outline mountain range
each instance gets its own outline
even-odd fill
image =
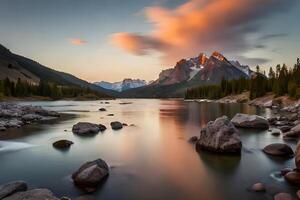
[[[255,73],[246,65],[242,65],[237,61],[228,60],[227,58],[220,53],[216,52],[212,53],[209,57],[202,53],[195,57],[188,59],[180,59],[173,68],[164,70],[160,73],[157,79],[148,83],[146,81],[138,79],[124,79],[123,81],[112,83],[101,81],[93,84],[79,78],[71,74],[55,70],[47,67],[33,60],[13,53],[2,45],[0,45],[0,81],[8,77],[10,80],[17,81],[19,77],[22,81],[26,81],[32,84],[38,84],[42,80],[62,85],[77,86],[97,91],[106,96],[128,98],[159,98],[184,97],[187,88],[190,88],[203,85],[219,83],[223,79],[231,80],[234,79],[238,79],[242,77],[249,78]]]
[[[128,78],[121,81],[112,83],[104,81],[99,82],[95,82],[94,84],[106,89],[112,90],[120,92],[125,91],[127,90],[136,88],[141,87],[148,85],[148,83],[144,80],[136,79],[132,79]]]
[[[90,83],[75,76],[71,74],[63,72],[58,71],[47,67],[35,61],[25,57],[12,53],[11,51],[0,44],[0,80],[7,78],[13,81],[17,81],[19,77],[22,81],[26,81],[32,84],[38,84],[40,80],[42,80],[54,83],[61,85],[76,86],[91,89],[103,94],[103,96],[116,96],[117,94],[115,91],[106,89]]]
[[[233,61],[229,60],[219,52],[214,52],[209,57],[202,53],[201,53],[196,57],[188,59],[183,59],[177,62],[175,66],[172,68],[164,70],[160,73],[158,79],[154,81],[150,84],[142,87],[131,89],[121,92],[119,96],[123,97],[134,98],[141,98],[145,97],[150,98],[160,98],[179,97],[183,97],[185,92],[187,88],[195,87],[201,85],[213,84],[218,83],[223,79],[231,80],[234,79],[238,79],[242,77],[246,78],[250,78],[254,72],[246,65],[242,65],[237,61]]]

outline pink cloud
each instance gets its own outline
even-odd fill
[[[77,38],[72,38],[68,40],[70,41],[69,42],[74,45],[83,45],[87,43],[87,42],[88,41]]]
[[[208,0],[190,0],[173,9],[161,7],[149,7],[145,9],[145,14],[148,20],[152,24],[153,28],[151,32],[143,34],[127,33],[117,33],[112,36],[113,42],[119,47],[131,53],[139,55],[143,55],[153,50],[162,53],[164,63],[173,63],[181,58],[195,55],[201,52],[208,52],[217,51],[240,54],[254,48],[255,44],[251,44],[246,37],[251,33],[259,31],[263,25],[263,20],[275,13],[286,11],[296,0]]]

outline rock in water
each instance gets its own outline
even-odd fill
[[[106,111],[106,109],[104,108],[100,108],[99,111]]]
[[[60,200],[56,197],[55,197],[51,191],[47,189],[34,189],[23,192],[18,192],[14,194],[3,199],[4,200]]]
[[[111,122],[110,124],[112,128],[112,129],[117,130],[122,129],[123,128],[123,124],[117,121],[113,121],[115,122]]]
[[[3,126],[0,126],[0,131],[5,131],[7,129]]]
[[[75,199],[76,200],[95,200],[97,199],[93,196],[89,195],[82,195],[84,196],[80,196]]]
[[[100,129],[99,125],[91,123],[85,122],[80,122],[78,123],[74,125],[73,124],[72,132],[76,134],[83,135],[95,134],[99,132],[100,130]]]
[[[72,176],[72,178],[75,184],[76,185],[82,189],[87,192],[91,192],[95,191],[98,185],[103,181],[105,177],[109,175],[109,168],[105,161],[101,159],[97,159],[97,160],[89,162],[86,163],[79,168]]]
[[[274,156],[289,157],[295,156],[294,155],[294,153],[290,146],[286,145],[288,144],[278,143],[273,143],[275,144],[271,144],[265,147],[263,150],[266,154]]]
[[[269,128],[269,125],[268,120],[260,116],[255,115],[251,115],[239,113],[232,118],[231,122],[237,127],[246,128],[263,129],[265,130]]]
[[[16,182],[11,182],[6,184],[0,185],[0,199],[2,199],[13,194],[17,192],[26,191],[27,189],[27,184],[23,181],[14,181]]]
[[[197,136],[193,136],[188,140],[190,143],[194,143],[197,142],[198,138]]]
[[[298,170],[300,170],[300,142],[299,140],[296,147],[295,156],[295,164]]]
[[[290,129],[290,131],[285,133],[284,137],[285,137],[289,138],[287,137],[296,138],[300,136],[300,124],[298,125],[297,125],[294,127]]]
[[[66,149],[70,148],[70,147],[73,143],[72,141],[66,140],[60,140],[58,141],[57,141],[53,143],[53,147],[60,149]]]
[[[274,200],[292,200],[292,196],[290,194],[286,193],[279,193],[274,196]]]
[[[265,192],[266,190],[265,185],[262,183],[257,183],[255,184],[251,187],[252,191],[257,192]]]
[[[296,171],[291,171],[284,175],[285,180],[294,185],[300,185],[300,173]]]
[[[105,125],[99,124],[99,128],[101,132],[105,131],[107,129]]]
[[[26,122],[31,121],[40,120],[42,117],[40,115],[36,114],[26,114],[22,116],[22,120]]]
[[[220,153],[228,153],[239,154],[241,153],[242,143],[239,136],[239,132],[229,120],[227,116],[223,116],[223,117],[218,118],[214,121],[209,122],[201,131],[200,136],[196,144],[196,148],[210,151]]]

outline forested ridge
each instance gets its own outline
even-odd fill
[[[0,81],[0,98],[13,97],[29,97],[34,96],[49,97],[53,99],[70,98],[106,98],[110,97],[104,94],[90,89],[77,86],[59,85],[58,84],[40,80],[39,84],[34,84],[23,81],[19,78],[16,82],[12,81],[8,78]]]
[[[287,94],[291,97],[299,99],[300,97],[300,59],[298,58],[296,64],[292,68],[288,68],[285,64],[281,65],[277,65],[274,69],[271,66],[267,76],[265,72],[261,72],[259,65],[256,68],[256,73],[249,79],[242,77],[237,80],[227,80],[223,79],[219,84],[211,85],[206,85],[193,88],[187,90],[185,96],[186,99],[199,99],[203,98],[208,99],[218,99],[230,95],[241,94],[242,92],[249,91],[250,93],[250,100],[264,95],[269,92],[273,92],[277,96],[281,96]]]

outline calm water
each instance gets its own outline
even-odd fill
[[[184,199],[211,200],[272,199],[272,193],[279,191],[286,191],[293,192],[297,189],[289,186],[281,179],[276,177],[276,172],[285,167],[294,166],[293,159],[287,160],[273,159],[260,152],[265,145],[275,142],[282,142],[282,138],[276,138],[266,131],[249,131],[241,130],[243,149],[241,157],[220,156],[203,152],[197,153],[192,145],[186,141],[192,136],[198,135],[201,127],[211,120],[223,115],[231,117],[238,112],[265,115],[269,115],[269,111],[255,108],[240,104],[224,105],[226,104],[186,102],[178,100],[116,100],[106,104],[100,104],[100,101],[90,101],[80,102],[68,101],[46,102],[26,102],[25,104],[41,105],[48,109],[76,115],[76,117],[64,117],[63,121],[55,120],[17,130],[12,130],[7,133],[1,133],[1,138],[7,138],[1,146],[5,146],[0,152],[0,183],[21,179],[27,181],[31,187],[45,187],[50,189],[58,196],[68,196],[74,198],[83,193],[73,186],[70,176],[84,162],[100,158],[104,159],[111,167],[111,173],[108,179],[94,194],[99,199],[112,200],[159,199]],[[116,120],[137,126],[126,127],[119,131],[107,130],[92,137],[79,137],[71,132],[72,125],[80,121],[84,121],[103,124],[109,127],[110,122]],[[58,151],[52,147],[52,143],[60,139],[69,139],[75,143],[68,152]],[[269,193],[264,194],[256,194],[249,192],[247,188],[257,182],[263,182],[267,184]],[[100,107],[105,107],[107,112],[98,112]],[[122,105],[118,103],[131,101],[132,104]],[[112,112],[114,116],[106,116]],[[294,148],[295,144],[289,144]]]

